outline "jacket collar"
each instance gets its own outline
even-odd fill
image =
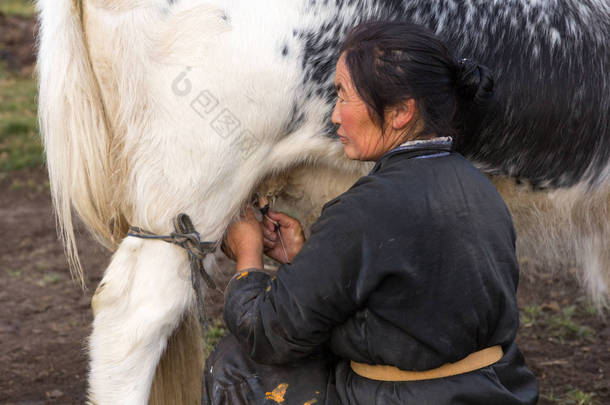
[[[429,139],[408,141],[389,151],[380,157],[373,168],[370,173],[374,173],[391,157],[397,155],[407,155],[403,157],[408,159],[417,158],[421,158],[438,157],[447,155],[452,151],[453,139],[450,137],[437,137]]]

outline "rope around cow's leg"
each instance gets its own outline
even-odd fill
[[[224,295],[224,292],[218,288],[216,284],[204,267],[203,261],[207,254],[214,252],[218,242],[207,241],[201,242],[200,235],[196,230],[190,218],[187,214],[182,213],[174,218],[173,222],[175,231],[168,235],[158,235],[142,229],[138,227],[131,227],[127,235],[143,239],[161,240],[181,246],[187,251],[189,259],[191,274],[191,283],[195,294],[199,319],[203,330],[207,325],[204,301],[199,278],[201,277],[209,288],[217,291]]]

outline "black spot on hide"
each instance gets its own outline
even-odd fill
[[[291,114],[286,126],[285,131],[286,135],[291,133],[294,132],[300,128],[305,120],[305,115],[303,112],[301,107],[295,103],[292,107]]]

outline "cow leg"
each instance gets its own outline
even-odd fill
[[[575,201],[570,216],[572,233],[571,237],[574,242],[577,261],[583,268],[581,279],[588,291],[588,295],[597,308],[601,310],[608,310],[610,306],[609,294],[610,282],[610,223],[608,219],[610,212],[610,185],[605,185],[594,190],[580,191],[574,199]]]
[[[89,340],[90,360],[89,392],[91,402],[101,405],[110,404],[144,405],[148,402],[149,394],[156,367],[167,343],[168,338],[181,321],[185,312],[192,304],[194,299],[186,253],[179,247],[160,241],[149,241],[128,237],[121,244],[114,256],[92,300],[94,315],[93,332]]]
[[[597,308],[601,309],[609,307],[608,292],[610,285],[610,252],[608,245],[610,238],[610,224],[607,220],[610,210],[610,187],[603,185],[593,190],[589,190],[586,184],[577,185],[570,188],[547,191],[536,191],[525,185],[517,185],[513,179],[502,177],[495,177],[494,182],[511,211],[518,234],[517,249],[521,260],[548,271],[571,268],[582,282],[590,299]]]

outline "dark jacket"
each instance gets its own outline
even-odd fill
[[[337,358],[331,365],[326,403],[357,404],[448,403],[515,404],[536,403],[537,385],[513,342],[518,328],[518,311],[515,297],[518,280],[518,265],[515,252],[515,233],[509,212],[490,181],[459,154],[435,155],[438,151],[430,146],[392,152],[381,158],[368,176],[363,177],[345,193],[326,204],[304,247],[291,264],[281,266],[274,278],[257,271],[231,281],[226,294],[225,319],[228,327],[252,361],[259,364],[289,364],[329,349]],[[428,381],[392,383],[369,380],[352,373],[348,360],[374,364],[389,364],[405,370],[428,370],[458,360],[475,351],[501,344],[506,353],[500,363],[463,375]]]

